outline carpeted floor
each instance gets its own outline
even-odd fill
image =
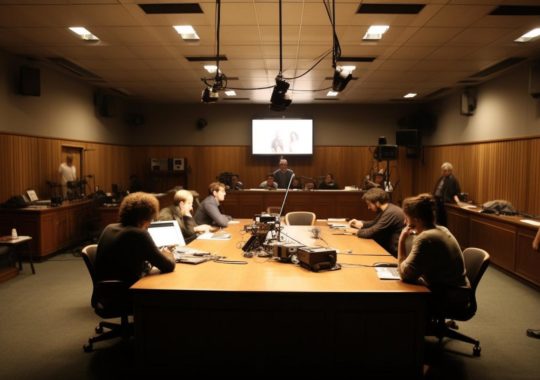
[[[0,285],[0,379],[58,379],[62,378],[87,379],[123,378],[136,374],[135,349],[133,340],[125,342],[117,340],[97,344],[94,353],[84,353],[82,347],[99,321],[89,304],[91,293],[91,280],[81,258],[67,252],[35,266],[38,274],[32,275],[28,263],[17,277]],[[529,327],[540,328],[540,292],[491,267],[486,273],[478,289],[479,309],[477,314],[471,321],[459,323],[461,332],[478,337],[482,344],[482,357],[472,357],[472,345],[448,340],[441,351],[435,340],[428,339],[426,345],[426,379],[492,379],[535,380],[540,379],[540,339],[531,339],[524,334]]]

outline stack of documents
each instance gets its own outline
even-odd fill
[[[400,278],[397,268],[393,267],[375,267],[375,269],[379,278],[379,279],[390,280],[399,280]]]
[[[331,228],[345,228],[349,227],[349,225],[346,220],[345,218],[328,218],[327,221],[328,226]]]

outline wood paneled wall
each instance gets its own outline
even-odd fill
[[[418,162],[415,172],[419,174],[413,192],[431,192],[440,174],[440,165],[446,161],[451,162],[454,167],[454,174],[458,178],[463,192],[468,193],[471,200],[476,204],[481,204],[487,201],[498,199],[509,200],[517,210],[536,215],[540,215],[540,202],[537,192],[540,188],[540,138],[531,138],[470,144],[426,147],[423,159]]]
[[[197,190],[202,196],[206,195],[208,184],[216,179],[217,175],[222,172],[232,172],[240,174],[246,188],[255,187],[266,178],[267,174],[278,167],[278,158],[272,157],[251,155],[249,146],[127,146],[35,137],[0,134],[0,156],[3,163],[0,167],[0,176],[2,183],[0,190],[0,203],[14,195],[19,194],[30,188],[36,189],[42,199],[50,196],[46,181],[59,182],[59,176],[57,172],[61,159],[62,146],[78,147],[82,149],[82,169],[77,175],[93,175],[88,179],[87,192],[92,192],[95,185],[106,191],[110,191],[113,183],[118,184],[122,190],[129,188],[129,176],[136,173],[149,190],[163,191],[169,188],[159,188],[160,183],[153,182],[150,173],[150,158],[163,158],[186,157],[188,172],[188,187]],[[332,172],[340,186],[351,185],[361,186],[365,177],[370,171],[386,167],[386,162],[377,162],[372,159],[372,153],[369,147],[324,146],[315,148],[314,155],[309,157],[289,157],[289,166],[300,176],[316,178]],[[403,197],[411,194],[413,177],[412,172],[414,160],[402,158],[390,162],[391,178],[393,183],[399,183],[396,189],[394,201],[400,201]],[[404,151],[400,157],[405,157]]]
[[[219,173],[228,171],[240,174],[246,188],[255,187],[272,171],[277,168],[277,157],[251,156],[250,146],[127,146],[4,134],[0,134],[0,203],[30,188],[35,188],[44,199],[50,195],[46,181],[58,182],[58,166],[61,161],[61,149],[63,145],[83,148],[83,175],[94,175],[88,181],[87,192],[92,191],[94,184],[109,192],[113,183],[118,184],[121,189],[128,189],[130,174],[136,174],[149,186],[155,185],[150,180],[150,158],[186,157],[188,170],[188,187],[205,196],[208,184],[213,181]],[[540,188],[540,138],[524,139],[470,144],[426,147],[421,159],[408,159],[402,149],[398,161],[390,161],[391,180],[394,184],[398,183],[393,200],[398,203],[405,197],[421,192],[431,192],[439,175],[441,162],[450,161],[454,166],[454,171],[463,189],[475,203],[480,204],[493,199],[507,199],[519,210],[538,215],[540,211],[540,199],[536,193]],[[361,185],[366,174],[374,169],[386,167],[386,163],[373,161],[370,147],[316,146],[312,157],[288,157],[289,165],[298,176],[317,177],[331,171],[340,185]],[[167,189],[152,189],[162,191]]]
[[[144,174],[148,183],[149,158],[183,157],[187,159],[189,187],[196,190],[203,196],[207,194],[207,186],[222,172],[231,172],[239,174],[246,188],[257,187],[261,181],[265,180],[268,174],[278,168],[278,157],[252,156],[250,146],[192,146],[186,147],[179,146],[175,147],[132,147],[132,172]],[[313,156],[307,157],[288,157],[289,166],[299,176],[315,178],[331,172],[340,186],[351,185],[361,186],[365,177],[373,167],[386,168],[386,162],[378,163],[372,159],[372,153],[368,147],[345,147],[341,146],[323,147],[315,147]],[[414,161],[409,159],[401,159],[390,163],[392,181],[400,184],[396,190],[397,200],[412,193],[412,170]]]
[[[115,145],[99,144],[76,141],[4,134],[0,134],[0,202],[3,202],[12,196],[21,194],[28,189],[35,189],[41,198],[47,198],[51,195],[47,181],[60,182],[58,167],[62,160],[61,156],[62,146],[78,147],[82,149],[82,159],[83,169],[78,171],[78,176],[91,174],[95,177],[96,185],[103,186],[106,191],[110,191],[112,183],[117,183],[122,187],[126,189],[129,183],[131,151],[129,147]],[[94,177],[88,180],[87,192],[91,193],[94,185]]]

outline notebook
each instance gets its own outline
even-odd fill
[[[157,247],[175,247],[173,252],[176,262],[192,264],[198,264],[212,259],[212,255],[208,252],[202,251],[195,248],[187,247],[179,226],[177,220],[171,221],[160,221],[151,223],[148,229],[149,233]]]
[[[375,269],[379,278],[379,279],[388,280],[399,280],[400,276],[397,268],[393,267],[375,267]]]

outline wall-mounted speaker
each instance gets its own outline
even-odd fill
[[[461,108],[460,110],[462,115],[469,116],[473,116],[476,109],[477,103],[476,92],[472,89],[465,89],[461,95]]]
[[[95,112],[97,116],[102,117],[113,117],[115,112],[115,108],[114,97],[99,90],[94,93],[94,100]]]
[[[19,94],[26,96],[40,96],[41,92],[40,79],[40,71],[38,68],[34,68],[26,66],[21,66],[19,73]]]
[[[540,61],[533,61],[535,62],[531,62],[531,64],[529,72],[529,94],[534,98],[540,98]]]
[[[203,118],[199,118],[196,123],[197,129],[201,130],[202,129],[203,129],[208,125],[207,121]]]
[[[418,129],[402,129],[396,131],[396,144],[399,146],[413,147],[417,147],[421,145],[420,138],[420,134]]]

